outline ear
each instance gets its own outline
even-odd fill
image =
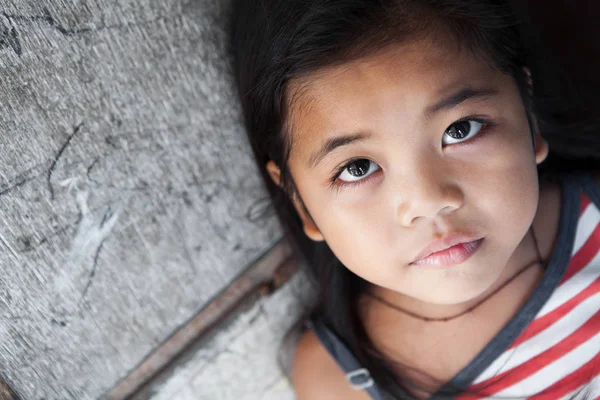
[[[535,135],[535,154],[536,164],[540,164],[547,158],[549,151],[549,146],[547,142],[541,135],[539,132],[538,124],[536,120],[533,121],[534,129],[533,135]],[[527,66],[522,68],[530,95],[532,94],[533,89],[533,85],[531,71]]]
[[[295,192],[292,196],[292,202],[300,218],[303,225],[303,229],[307,237],[314,241],[324,241],[324,238],[314,221],[306,209],[303,203]],[[270,159],[266,165],[266,169],[274,183],[281,187],[281,173],[279,167]]]
[[[536,164],[540,164],[547,158],[549,151],[549,147],[548,142],[538,133],[536,128],[535,137],[535,156]]]
[[[281,181],[280,170],[278,166],[271,160],[269,160],[266,165],[265,167],[268,173],[273,181],[277,186],[281,186]]]

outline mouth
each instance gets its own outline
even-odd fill
[[[433,242],[423,250],[415,260],[408,265],[418,267],[442,267],[456,265],[464,262],[471,257],[474,253],[478,251],[485,238],[474,239],[464,239],[464,237],[454,236],[441,241]]]

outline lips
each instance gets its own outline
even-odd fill
[[[476,236],[463,234],[455,234],[446,237],[440,240],[433,241],[420,252],[414,260],[408,265],[415,266],[424,266],[428,265],[435,266],[445,266],[458,264],[463,262],[478,250],[484,239]]]

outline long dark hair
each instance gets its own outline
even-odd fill
[[[407,380],[390,373],[391,362],[372,344],[359,318],[357,301],[368,283],[344,267],[324,242],[314,242],[305,237],[300,219],[290,198],[298,194],[287,165],[293,128],[289,122],[290,103],[295,93],[289,93],[289,80],[305,77],[327,67],[355,60],[391,45],[414,39],[420,35],[443,32],[459,46],[468,50],[515,79],[529,116],[537,121],[543,135],[550,143],[551,155],[540,170],[540,176],[550,179],[562,169],[585,169],[597,162],[600,145],[595,123],[585,116],[591,113],[585,100],[562,74],[541,50],[538,38],[527,27],[527,14],[522,1],[514,5],[499,0],[234,0],[231,40],[235,79],[241,102],[246,130],[260,171],[285,231],[291,238],[319,286],[319,294],[314,316],[322,319],[350,348],[379,385],[390,392],[397,383],[409,384]],[[282,187],[275,185],[264,167],[272,159],[280,169]],[[523,71],[525,66],[530,69],[533,82],[530,87]]]

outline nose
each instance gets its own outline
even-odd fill
[[[434,165],[431,161],[419,167],[414,169],[406,185],[401,185],[405,188],[400,196],[401,200],[398,206],[398,217],[401,224],[407,227],[413,226],[421,220],[434,219],[439,216],[446,215],[460,208],[464,202],[463,194],[454,179],[450,179],[451,175],[448,170],[444,165]]]

